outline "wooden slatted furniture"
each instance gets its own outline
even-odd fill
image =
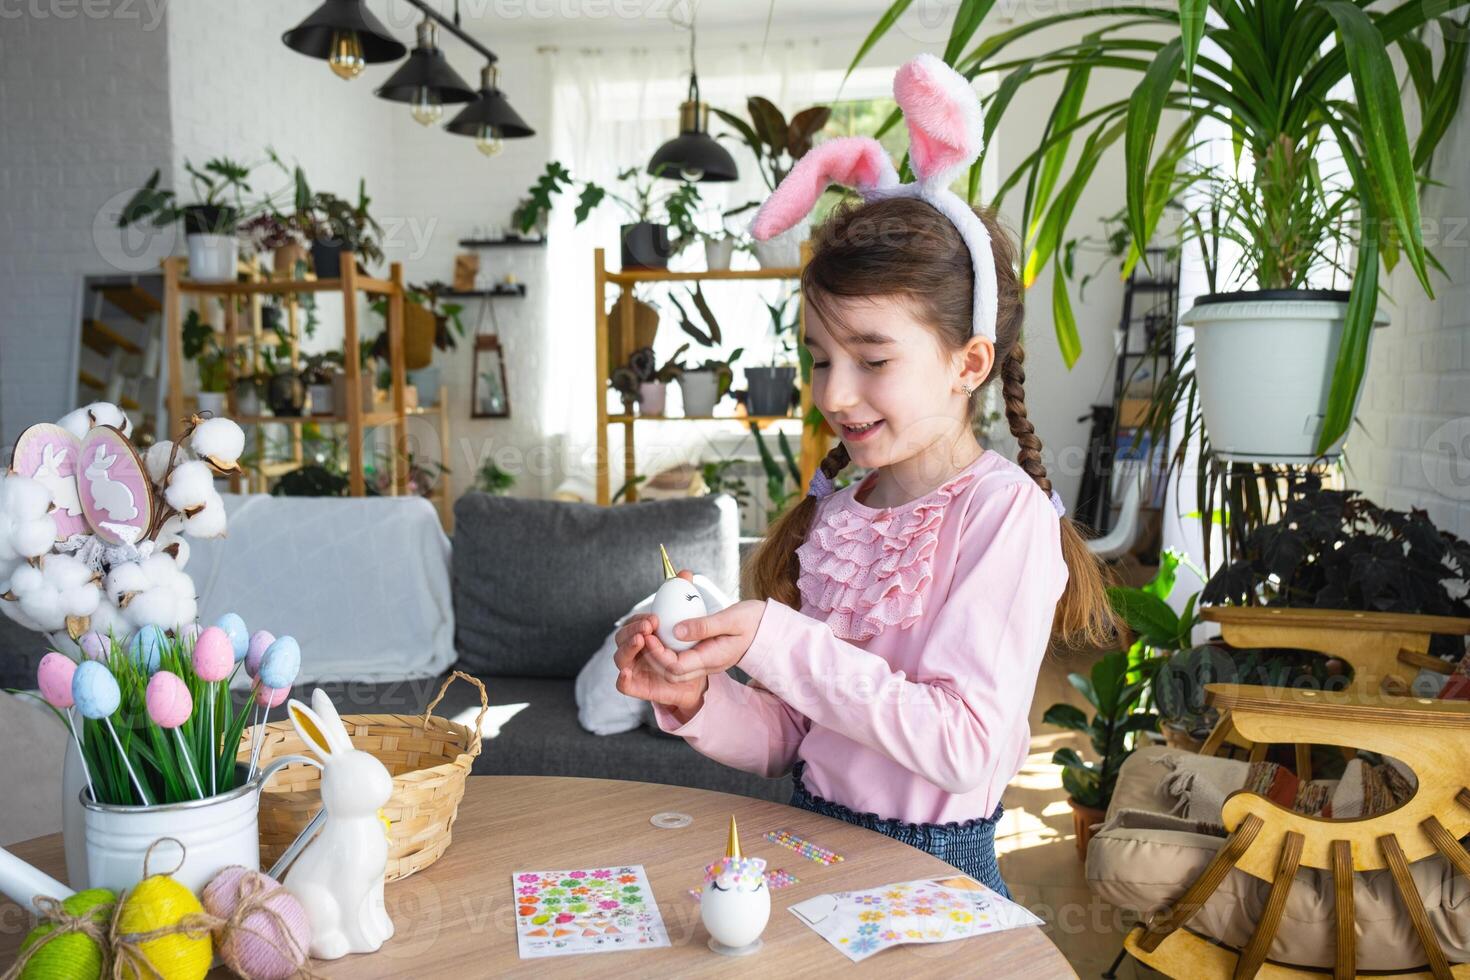
[[[1470,978],[1470,964],[1449,964],[1407,866],[1438,852],[1462,875],[1470,875],[1470,857],[1458,842],[1470,829],[1470,703],[1343,692],[1300,691],[1238,685],[1209,685],[1208,701],[1230,716],[1237,731],[1255,743],[1293,742],[1347,746],[1378,752],[1405,762],[1415,773],[1418,787],[1409,800],[1388,813],[1362,819],[1333,821],[1292,812],[1252,792],[1238,791],[1225,800],[1222,821],[1230,836],[1194,883],[1170,906],[1130,931],[1124,947],[1145,964],[1171,977],[1303,977],[1323,975],[1316,971],[1267,962],[1266,955],[1281,923],[1281,913],[1299,867],[1331,872],[1334,887],[1336,934],[1333,976],[1340,979],[1358,975],[1353,913],[1352,872],[1388,869],[1424,954],[1424,967],[1412,976]],[[1187,930],[1188,923],[1234,868],[1271,885],[1249,944],[1234,951]]]
[[[1434,635],[1470,635],[1470,619],[1409,614],[1317,609],[1213,606],[1201,609],[1201,619],[1220,624],[1225,642],[1236,648],[1290,648],[1314,651],[1343,660],[1354,669],[1348,690],[1367,696],[1408,693],[1411,681],[1421,668],[1444,674],[1452,673],[1454,666],[1427,653]],[[1249,750],[1252,762],[1264,758],[1267,745],[1244,738],[1227,711],[1222,711],[1218,722],[1200,751],[1206,755],[1216,755],[1227,743]],[[1310,743],[1296,743],[1297,775],[1303,780],[1310,780]]]

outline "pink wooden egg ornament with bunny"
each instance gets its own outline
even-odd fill
[[[81,474],[78,478],[78,494],[83,512],[98,538],[112,545],[135,544],[147,534],[152,514],[152,487],[142,461],[130,442],[117,429],[104,425],[91,428],[81,442],[80,455]]]
[[[373,953],[395,933],[384,902],[384,882],[389,840],[380,812],[392,794],[392,779],[386,767],[371,754],[354,748],[333,703],[321,689],[313,690],[311,708],[293,698],[288,703],[288,715],[298,735],[322,763],[320,788],[326,819],[321,831],[290,868],[282,882],[305,908],[311,927],[311,957],[330,961],[351,953]]]
[[[35,480],[50,492],[52,501],[51,515],[56,525],[56,539],[63,542],[75,534],[86,534],[91,530],[84,515],[78,493],[80,441],[71,433],[55,423],[39,423],[29,427],[18,437],[12,453],[11,470]]]

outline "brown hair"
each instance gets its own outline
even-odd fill
[[[841,324],[835,301],[855,297],[904,296],[922,322],[930,325],[945,346],[958,351],[970,340],[973,315],[973,270],[969,252],[954,225],[932,206],[916,199],[899,198],[841,206],[816,232],[813,254],[802,275],[803,297],[826,323]],[[1017,462],[1046,495],[1053,490],[1041,457],[1042,445],[1027,414],[1024,398],[1024,349],[1019,341],[1024,313],[1013,242],[991,213],[976,209],[991,236],[999,286],[994,365],[984,383],[970,396],[971,419],[981,409],[984,385],[999,377],[1009,428],[1019,444]],[[1102,567],[1070,519],[1061,519],[1061,546],[1069,577],[1057,608],[1052,630],[1066,643],[1104,645],[1116,639],[1117,623],[1108,601]],[[775,521],[743,570],[743,593],[754,598],[771,598],[795,608],[800,607],[798,546],[806,539],[817,505],[816,498],[805,493]],[[833,478],[850,462],[846,446],[840,442],[819,464],[826,476]]]

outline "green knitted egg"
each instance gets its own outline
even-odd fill
[[[92,939],[80,933],[71,933],[49,941],[30,958],[20,976],[20,980],[98,980],[101,975],[103,959],[102,951]],[[72,916],[89,916],[105,933],[117,896],[110,890],[98,888],[80,892],[61,902],[63,909]],[[30,932],[21,946],[22,956],[40,939],[56,927],[52,924],[42,924]]]

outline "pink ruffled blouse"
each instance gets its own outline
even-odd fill
[[[807,541],[799,548],[801,611],[769,599],[752,644],[739,665],[757,684],[745,686],[727,674],[712,676],[702,707],[683,725],[662,706],[654,706],[658,725],[723,764],[768,776],[781,775],[801,759],[810,792],[858,811],[920,824],[990,817],[1029,750],[1028,714],[1058,599],[1067,581],[1056,513],[1047,497],[1018,465],[988,450],[962,472],[927,495],[892,508],[871,508],[857,499],[871,487],[871,477],[820,500]]]

